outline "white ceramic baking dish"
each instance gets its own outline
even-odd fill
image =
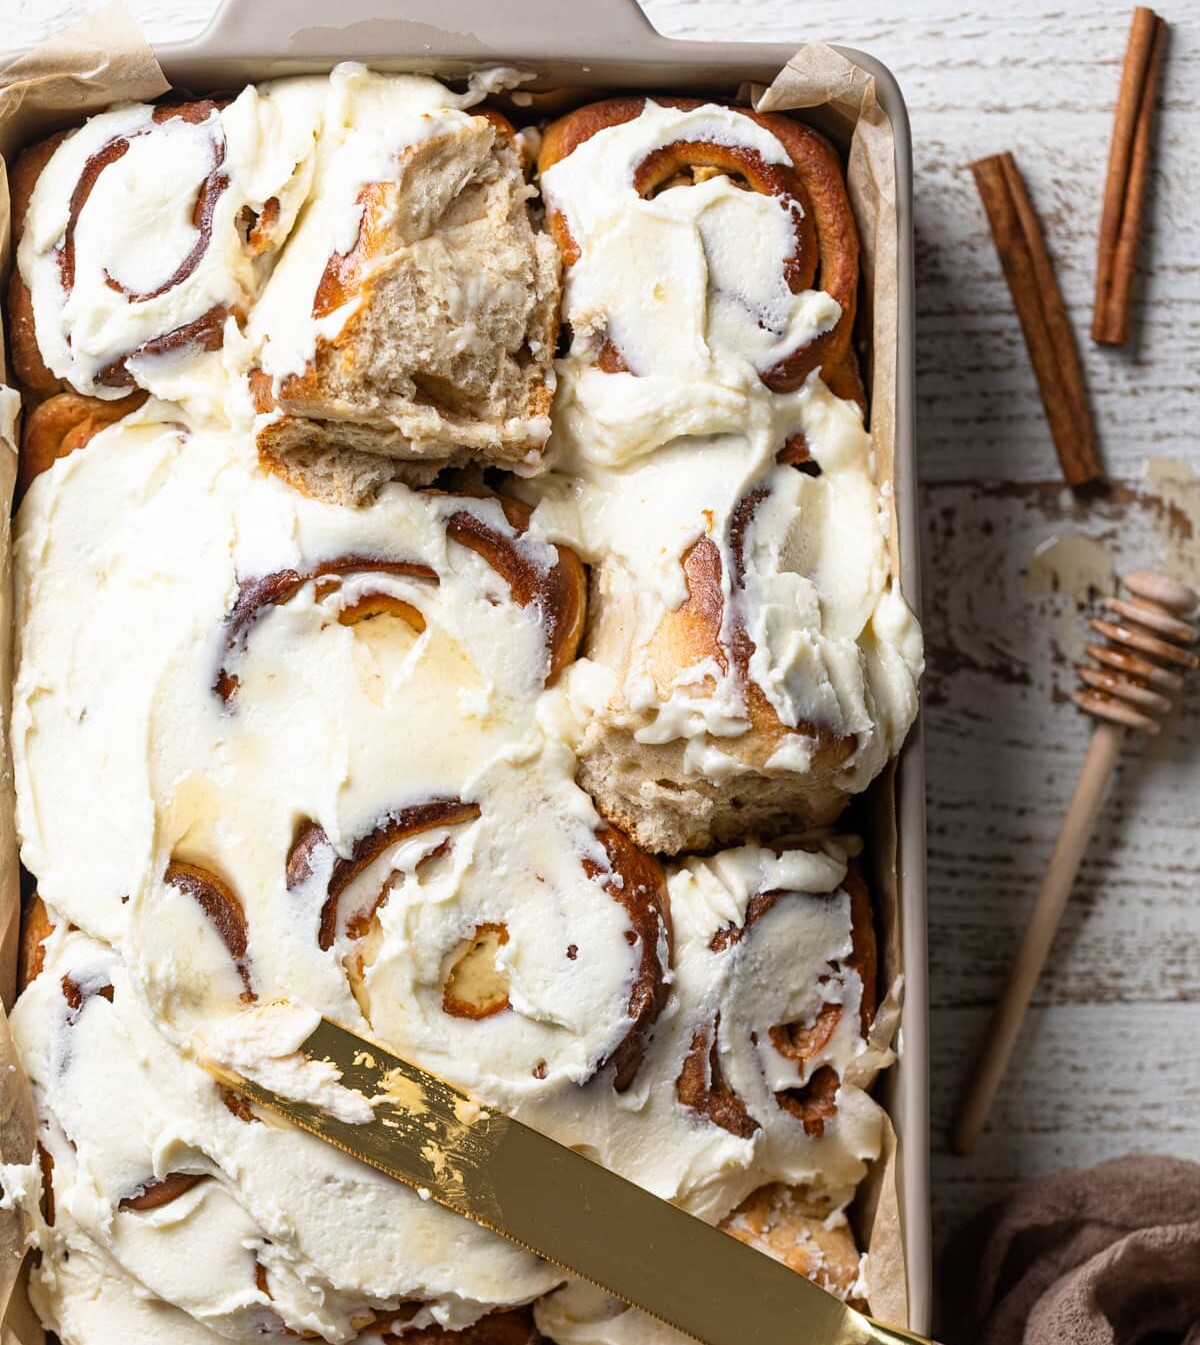
[[[166,75],[177,88],[206,92],[270,77],[327,70],[340,60],[362,60],[386,70],[417,70],[452,78],[483,66],[511,65],[537,76],[530,88],[669,90],[732,95],[747,81],[767,85],[793,55],[801,37],[781,44],[693,42],[667,39],[654,30],[634,0],[442,0],[427,6],[411,0],[295,0],[276,6],[257,0],[225,0],[211,25],[195,40],[160,45],[155,50]],[[931,1312],[924,771],[921,725],[918,721],[903,752],[897,777],[901,949],[905,994],[898,1065],[886,1075],[882,1093],[900,1140],[899,1190],[908,1280],[909,1326],[928,1332]],[[895,140],[898,243],[894,474],[903,584],[908,601],[919,612],[919,533],[915,475],[911,147],[906,107],[894,76],[876,59],[852,49],[839,50],[875,78],[876,99],[890,121]],[[838,133],[814,107],[811,118],[837,141]]]

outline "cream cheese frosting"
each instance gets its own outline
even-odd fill
[[[554,676],[555,580],[568,546],[593,567],[593,602],[625,612],[635,652],[687,597],[682,560],[702,537],[722,545],[724,597],[755,643],[749,671],[785,726],[818,721],[857,738],[846,788],[863,788],[900,743],[914,713],[921,636],[892,575],[873,450],[860,413],[814,375],[792,393],[770,393],[759,375],[840,316],[820,290],[793,294],[779,277],[791,235],[788,207],[717,177],[643,201],[623,184],[638,158],[681,135],[752,145],[771,163],[787,159],[771,132],[724,108],[658,109],[594,137],[543,176],[543,194],[581,244],[563,302],[574,339],[559,368],[549,469],[520,483],[530,521],[497,499],[387,487],[355,509],[304,497],[259,465],[245,375],[253,366],[285,378],[347,314],[311,319],[318,264],[355,243],[358,193],[404,146],[459,132],[478,93],[342,65],[329,77],[264,84],[190,122],[119,107],[66,138],[37,188],[19,260],[54,373],[106,397],[112,361],[211,310],[228,308],[221,350],[127,361],[151,400],[33,481],[14,525],[18,646],[11,732],[22,855],[55,927],[12,1019],[52,1164],[54,1223],[36,1220],[35,1306],[63,1340],[251,1341],[284,1328],[336,1342],[381,1340],[389,1325],[465,1327],[488,1311],[538,1300],[539,1328],[564,1345],[648,1340],[644,1323],[515,1247],[305,1136],[233,1104],[201,1064],[209,1059],[363,1121],[370,1106],[295,1054],[320,1014],[338,1019],[714,1224],[767,1183],[814,1187],[844,1206],[880,1148],[883,1112],[856,1081],[881,1054],[865,1042],[846,844],[829,838],[779,850],[754,842],[659,869],[617,837],[575,779],[588,724],[614,719],[644,743],[686,742],[688,770],[718,780],[745,770],[735,746],[747,727],[745,687],[713,658],[680,669],[665,688],[636,653],[621,677],[599,649]],[[64,293],[59,257],[67,221],[50,206],[93,156],[121,137],[129,147],[99,174],[75,225],[76,284]],[[198,242],[191,212],[223,144],[209,243],[185,278],[160,296],[132,305],[104,279],[110,253],[126,291],[159,287]],[[837,1105],[814,1126],[790,1102],[834,1074]],[[110,194],[159,172],[162,193],[132,218]],[[819,476],[776,464],[780,444],[803,433]],[[615,334],[632,372],[603,374],[592,363],[603,337]],[[247,249],[245,209],[275,222],[264,250]],[[729,536],[751,494],[736,595]],[[808,769],[800,734],[771,768]],[[737,1101],[724,1123],[708,1101],[718,1085]]]
[[[248,1008],[222,1022],[205,1040],[205,1063],[266,1088],[287,1099],[305,1102],[349,1124],[368,1124],[374,1115],[369,1099],[343,1083],[341,1073],[330,1062],[309,1060],[300,1050],[322,1020],[318,1011],[285,1001],[274,1001]]]
[[[637,118],[599,131],[541,174],[540,185],[548,210],[562,214],[579,255],[564,277],[563,317],[572,335],[570,350],[558,364],[564,388],[555,405],[555,437],[585,459],[619,467],[681,436],[761,433],[781,446],[791,403],[770,394],[760,374],[838,320],[840,305],[821,290],[790,291],[784,265],[795,244],[792,211],[801,208],[776,196],[740,189],[723,173],[692,185],[669,186],[648,200],[634,187],[635,167],[654,152],[676,141],[707,141],[752,149],[767,163],[791,164],[783,144],[766,128],[731,109],[710,105],[683,110],[648,102]],[[606,338],[620,350],[629,371],[607,373],[594,363]]]
[[[831,1001],[846,1010],[821,1059],[841,1071],[864,1047],[853,1020],[861,985],[816,974],[849,953],[849,899],[838,893],[846,858],[836,846],[779,854],[753,847],[681,866],[670,879],[674,942],[668,999],[631,1088],[618,1094],[599,1065],[623,1030],[635,960],[624,910],[579,865],[607,863],[590,803],[574,785],[571,753],[547,737],[563,693],[545,689],[544,632],[479,556],[447,540],[440,523],[455,502],[393,486],[367,511],[349,511],[303,498],[257,468],[245,443],[156,421],[151,407],[106,431],[36,480],[18,517],[17,562],[22,620],[14,731],[25,856],[56,923],[43,973],[22,998],[14,1023],[48,1123],[59,1225],[43,1234],[48,1252],[88,1238],[107,1279],[178,1307],[224,1338],[252,1339],[267,1314],[335,1341],[353,1339],[363,1314],[419,1298],[430,1320],[461,1327],[488,1308],[532,1299],[558,1280],[547,1268],[303,1137],[234,1116],[195,1056],[258,1052],[268,1073],[317,1010],[350,1022],[707,1219],[719,1219],[764,1181],[820,1181],[847,1198],[878,1144],[879,1108],[858,1088],[843,1086],[836,1121],[817,1139],[774,1101],[774,1090],[804,1085],[805,1073],[765,1045],[772,1022],[810,1019]],[[388,890],[369,936],[354,938],[341,916],[326,949],[320,939],[321,865],[289,891],[285,867],[299,817],[316,817],[346,852],[368,817],[431,791],[478,799],[479,817],[432,827],[385,850],[345,890],[350,908]],[[421,635],[393,616],[368,641],[332,616],[361,599],[362,578],[319,597],[314,580],[258,616],[235,660],[228,659],[228,622],[247,574],[313,571],[322,559],[351,552],[426,563],[438,577],[382,576],[425,615]],[[210,919],[163,874],[178,859],[217,870],[242,901],[248,933],[245,962],[260,1005],[284,993],[304,1009],[290,1038],[246,1026],[243,977]],[[507,1011],[476,1022],[445,1011],[446,963],[472,931],[499,919],[508,926]],[[717,1058],[759,1127],[749,1136],[731,1135],[679,1099],[678,1078],[697,1029],[720,1013]],[[180,1171],[207,1178],[155,1212],[120,1207],[143,1187]],[[38,1294],[50,1321],[73,1315],[52,1253]],[[783,888],[797,892],[714,952],[718,932],[743,928],[755,893]],[[361,1225],[393,1231],[370,1257],[342,1223],[344,1209]],[[451,671],[464,692],[448,715],[435,704]],[[80,776],[110,784],[81,814]],[[215,689],[223,662],[238,676],[227,704]],[[467,505],[503,529],[494,501]],[[110,1117],[133,1108],[139,1124],[112,1130]],[[550,564],[549,543],[531,539],[534,558]]]
[[[230,104],[193,103],[191,115],[166,115],[146,104],[129,104],[98,115],[68,135],[46,164],[32,193],[16,261],[30,291],[39,346],[50,371],[79,390],[102,398],[122,395],[130,381],[167,396],[175,392],[180,360],[170,337],[202,323],[211,336],[210,350],[257,292],[270,258],[293,224],[309,188],[313,143],[319,124],[321,79],[248,87]]]
[[[210,1075],[170,1049],[144,1009],[132,978],[112,949],[60,926],[47,949],[46,970],[20,999],[13,1026],[36,1093],[52,1120],[40,1138],[53,1162],[54,1226],[43,1230],[45,1273],[37,1276],[35,1295],[52,1322],[79,1311],[78,1292],[96,1296],[96,1284],[64,1293],[62,1251],[90,1241],[97,1259],[108,1263],[108,1290],[114,1297],[162,1299],[208,1330],[201,1337],[251,1341],[282,1324],[338,1342],[354,1339],[375,1313],[382,1317],[410,1295],[423,1301],[419,1320],[464,1327],[495,1303],[523,1301],[551,1286],[558,1277],[530,1256],[301,1132],[234,1114]],[[183,1173],[204,1179],[158,1208],[137,1208],[136,1199],[162,1179]],[[62,976],[93,989],[75,1010],[63,996]]]

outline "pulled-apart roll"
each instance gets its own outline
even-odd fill
[[[687,100],[620,99],[575,111],[547,131],[541,155],[541,187],[566,266],[562,317],[571,343],[562,361],[549,475],[529,484],[544,529],[574,546],[593,567],[592,625],[570,687],[580,722],[581,779],[605,815],[655,852],[679,853],[799,825],[828,825],[895,753],[915,714],[921,638],[892,576],[886,533],[889,509],[878,487],[850,338],[857,291],[857,235],[836,156],[819,135],[789,119]]]
[[[274,462],[321,448],[366,450],[414,463],[408,477],[427,480],[445,463],[475,460],[528,470],[536,465],[549,432],[558,287],[556,251],[548,238],[533,231],[528,211],[529,188],[510,127],[502,117],[461,111],[454,96],[433,80],[391,78],[339,67],[331,77],[331,98],[346,109],[330,120],[317,148],[314,194],[250,322],[252,341],[259,353],[251,381],[257,410],[272,415],[259,432],[260,447]]]

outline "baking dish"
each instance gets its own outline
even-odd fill
[[[435,18],[378,14],[378,0],[351,0],[338,6],[336,24],[320,0],[296,0],[285,15],[249,0],[227,0],[212,23],[195,41],[160,45],[155,52],[169,81],[178,88],[204,92],[283,75],[324,71],[340,60],[362,59],[383,70],[418,70],[455,80],[482,66],[510,65],[535,76],[522,89],[674,90],[732,96],[746,83],[767,85],[794,54],[794,44],[737,44],[685,42],[664,38],[651,27],[634,0],[592,0],[585,6],[564,6],[551,0],[517,0],[502,7],[473,0],[442,0]],[[901,1143],[897,1180],[903,1235],[909,1325],[927,1331],[930,1312],[926,940],[923,759],[920,723],[916,725],[896,771],[897,877],[901,923],[900,960],[906,985],[899,1063],[888,1075],[882,1091]],[[895,145],[895,311],[893,315],[894,375],[885,394],[894,435],[893,466],[901,577],[909,603],[919,613],[912,348],[911,163],[907,117],[900,91],[889,71],[867,55],[843,49],[843,55],[875,80],[875,98],[889,124]],[[805,115],[845,150],[849,128],[819,104]],[[869,261],[866,278],[868,295],[875,289]],[[877,415],[882,411],[878,383],[875,390]],[[413,0],[402,0],[392,8],[402,11]]]

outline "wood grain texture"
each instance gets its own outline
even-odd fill
[[[897,73],[911,109],[915,150],[919,405],[929,672],[926,688],[929,770],[936,1231],[944,1239],[960,1219],[1023,1177],[1143,1149],[1200,1159],[1200,686],[1162,739],[1125,756],[988,1133],[969,1161],[946,1152],[944,1129],[1015,945],[1086,744],[1087,724],[1066,700],[1082,634],[1079,575],[1049,593],[1054,566],[1029,574],[1034,548],[1065,528],[1101,539],[1119,568],[1167,566],[1195,585],[1200,578],[1200,451],[1194,410],[1200,357],[1200,171],[1200,14],[1182,0],[1163,1],[1171,24],[1129,349],[1104,351],[1089,341],[1096,240],[1112,114],[1131,8],[1127,3],[953,0],[755,0],[646,0],[655,25],[677,37],[787,41],[819,37],[871,50]],[[1065,492],[1020,333],[967,164],[1004,148],[1015,151],[1043,225],[1080,345],[1112,491],[1084,505]],[[204,26],[212,0],[127,0],[152,39],[182,38]],[[79,14],[77,0],[6,0],[5,42],[33,41]]]

